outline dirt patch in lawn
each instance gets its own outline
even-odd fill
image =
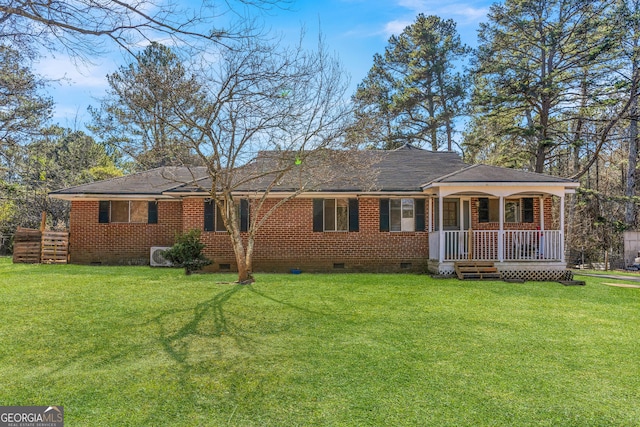
[[[640,288],[640,285],[631,284],[615,283],[603,283],[604,285],[617,287],[630,288]]]

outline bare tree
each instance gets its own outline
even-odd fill
[[[337,59],[327,53],[321,41],[313,51],[304,50],[302,40],[294,47],[282,47],[278,42],[247,38],[238,41],[232,46],[222,48],[218,56],[195,67],[192,72],[200,79],[200,92],[186,103],[183,95],[173,92],[173,114],[178,120],[174,130],[181,133],[184,143],[197,154],[206,166],[208,179],[197,181],[198,189],[209,193],[221,215],[232,242],[237,263],[240,283],[251,279],[253,251],[258,230],[276,209],[303,192],[316,189],[323,183],[336,180],[338,174],[344,174],[352,157],[343,137],[351,112],[345,96],[347,85],[342,68]],[[239,213],[234,207],[239,203],[239,195],[250,200],[250,214],[246,234],[241,232]],[[275,193],[277,203],[265,203]],[[361,171],[367,170],[366,165],[359,163]]]
[[[0,5],[0,40],[24,46],[40,45],[51,51],[62,49],[76,59],[85,60],[106,50],[106,41],[110,40],[130,52],[139,46],[152,41],[163,40],[168,44],[196,46],[200,41],[222,43],[226,40],[247,36],[246,25],[237,28],[232,24],[222,27],[215,25],[221,22],[234,22],[220,18],[230,12],[240,14],[243,8],[269,8],[285,2],[275,0],[203,1],[200,8],[189,9],[172,0],[135,0],[131,1],[109,0],[51,0],[47,1],[27,0],[1,0]]]

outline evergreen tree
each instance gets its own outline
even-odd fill
[[[17,147],[26,143],[32,137],[38,134],[46,122],[51,117],[53,101],[39,93],[44,86],[46,82],[31,71],[29,61],[17,50],[9,46],[0,44],[0,168],[9,166],[12,160],[11,155]]]
[[[356,119],[349,132],[351,138],[376,145],[382,142],[383,148],[391,149],[408,142],[420,145],[427,144],[436,152],[443,145],[452,150],[455,119],[464,113],[466,77],[454,68],[470,53],[470,49],[461,43],[455,24],[452,20],[443,20],[439,17],[420,14],[412,25],[405,28],[401,35],[391,37],[383,55],[375,54],[373,66],[353,97],[356,107]]]
[[[67,201],[50,199],[48,193],[54,190],[122,175],[122,171],[116,167],[112,158],[108,156],[104,147],[82,131],[76,131],[55,126],[43,130],[43,135],[24,147],[21,158],[16,159],[15,170],[19,176],[16,182],[21,188],[13,200],[19,205],[17,220],[18,225],[35,227],[39,224],[41,212],[46,211],[52,226],[68,224],[69,206]]]
[[[135,162],[134,169],[146,169],[167,165],[193,164],[196,160],[182,142],[185,131],[183,122],[176,115],[169,103],[182,102],[197,102],[198,83],[187,71],[179,58],[171,49],[158,43],[151,43],[145,50],[136,56],[136,61],[107,76],[110,88],[106,97],[102,100],[100,109],[89,108],[94,120],[90,128],[115,150],[119,150]]]
[[[498,136],[506,136],[531,158],[531,169],[543,173],[547,161],[557,155],[557,149],[567,142],[567,135],[578,115],[578,107],[586,92],[590,104],[601,103],[603,77],[601,65],[611,59],[609,55],[619,37],[606,17],[612,1],[570,0],[508,0],[503,4],[494,4],[490,10],[488,23],[481,24],[479,35],[480,42],[475,63],[475,86],[472,100],[477,126],[482,129],[486,120],[503,122]]]

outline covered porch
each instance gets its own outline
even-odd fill
[[[551,279],[566,271],[565,253],[565,195],[575,191],[578,184],[570,180],[544,176],[547,182],[541,182],[541,175],[518,171],[511,171],[504,176],[496,176],[492,182],[483,181],[473,176],[481,174],[491,176],[492,167],[478,165],[426,185],[424,189],[429,195],[429,270],[439,274],[453,274],[455,263],[465,261],[494,262],[503,278],[524,278],[528,280]]]

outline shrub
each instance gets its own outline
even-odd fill
[[[213,262],[207,258],[202,253],[202,249],[206,246],[200,240],[200,230],[194,229],[176,236],[176,243],[170,248],[163,252],[163,257],[172,262],[177,267],[181,267],[185,268],[185,274],[189,275],[194,271],[200,270]]]

